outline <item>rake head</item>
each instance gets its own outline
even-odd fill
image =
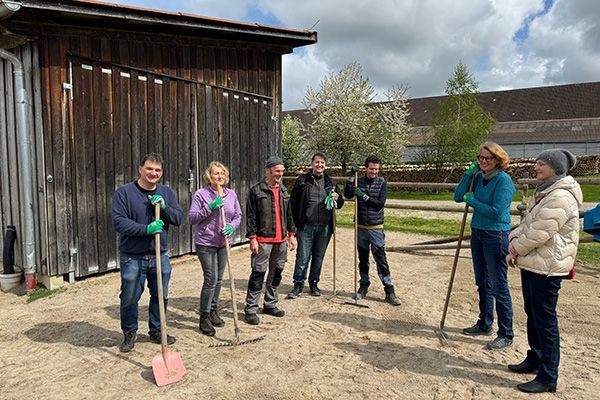
[[[238,339],[227,341],[223,341],[216,343],[210,344],[209,347],[234,347],[246,344],[258,342],[262,340],[267,336],[265,335],[256,338],[244,340],[240,340]]]

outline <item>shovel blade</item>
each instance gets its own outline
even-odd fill
[[[180,354],[176,352],[167,352],[164,354],[159,354],[154,357],[152,361],[152,368],[156,383],[159,387],[177,382],[182,379],[186,372],[187,372]]]

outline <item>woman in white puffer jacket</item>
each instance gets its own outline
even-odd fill
[[[524,361],[518,364],[508,365],[509,370],[518,373],[537,373],[536,378],[529,382],[517,385],[518,390],[532,393],[556,391],[560,353],[560,340],[556,310],[558,295],[562,279],[570,273],[574,265],[579,239],[579,212],[583,199],[581,188],[574,178],[565,174],[576,164],[576,157],[566,149],[552,149],[544,151],[537,156],[535,168],[536,177],[540,182],[521,223],[509,236],[510,242],[507,264],[520,268],[525,311],[527,315],[527,335],[530,348]]]

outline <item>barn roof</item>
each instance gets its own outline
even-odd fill
[[[600,82],[590,82],[563,85],[498,91],[480,93],[477,98],[480,105],[498,121],[493,131],[488,138],[502,144],[511,143],[576,142],[600,141]],[[439,102],[445,100],[447,95],[409,99],[412,121],[414,127],[409,134],[409,142],[414,145],[426,143],[431,134],[431,118]],[[300,119],[305,127],[312,121],[312,115],[305,109],[283,112]]]
[[[142,32],[158,32],[168,34],[209,37],[218,39],[250,41],[267,43],[292,47],[298,47],[317,43],[317,33],[313,31],[289,29],[260,24],[246,23],[177,12],[169,12],[93,0],[63,0],[59,1],[39,0],[22,0],[22,8],[15,16],[26,13],[38,18],[40,22],[78,27],[105,29],[115,29]]]

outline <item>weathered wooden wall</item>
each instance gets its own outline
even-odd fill
[[[281,49],[235,43],[193,40],[176,41],[162,36],[91,34],[87,32],[57,32],[44,32],[39,38],[44,131],[44,150],[46,174],[53,176],[53,183],[47,184],[48,238],[48,262],[43,274],[58,275],[72,272],[78,277],[117,268],[116,235],[111,225],[110,211],[112,195],[117,187],[137,178],[137,165],[144,154],[151,151],[161,152],[166,161],[163,181],[177,193],[180,203],[187,214],[193,192],[202,183],[199,177],[210,160],[220,160],[231,169],[231,186],[239,195],[244,210],[247,189],[261,178],[263,161],[271,154],[280,153],[279,107],[281,99]],[[193,252],[192,229],[186,221],[170,233],[171,255]],[[72,92],[62,89],[65,82],[72,82]],[[235,240],[240,241],[246,231],[243,225]],[[189,186],[190,169],[196,180]]]
[[[25,255],[21,240],[23,236],[23,221],[21,197],[21,184],[19,172],[21,167],[21,161],[18,156],[15,114],[15,100],[13,67],[10,62],[0,59],[0,226],[3,238],[7,227],[11,225],[15,226],[17,230],[17,240],[15,248],[15,263],[17,267],[22,267]],[[36,265],[40,266],[46,262],[45,254],[47,250],[45,240],[46,217],[44,195],[44,187],[45,183],[41,112],[39,55],[37,44],[29,43],[10,50],[22,61],[25,71],[25,85],[27,92],[32,96],[28,98],[29,118],[29,132],[31,145],[31,169],[36,187],[32,188],[33,192],[35,227],[35,238],[40,245],[36,253]],[[0,240],[0,255],[3,250],[3,240]]]

